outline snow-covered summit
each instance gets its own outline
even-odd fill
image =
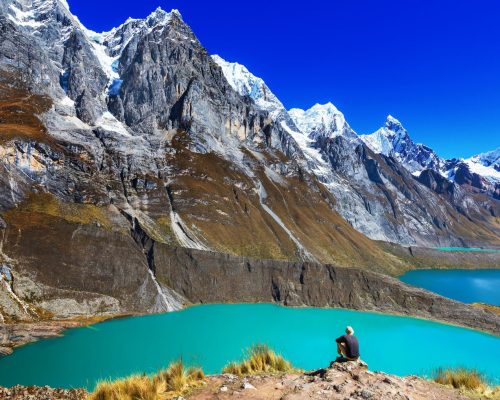
[[[288,113],[298,128],[312,139],[317,139],[321,137],[326,138],[332,138],[343,135],[352,138],[356,137],[354,132],[347,123],[343,114],[330,102],[323,104],[316,104],[307,110],[296,108],[289,110]]]
[[[388,156],[392,153],[397,153],[406,148],[415,146],[408,133],[399,120],[388,114],[384,125],[376,131],[371,134],[364,135],[360,135],[361,140],[363,140],[368,147],[372,149],[374,152]]]
[[[404,129],[404,128],[401,122],[396,118],[389,114],[390,115],[387,115],[385,123],[385,126],[390,127],[391,127],[396,130],[400,129]]]
[[[358,136],[373,152],[387,156],[392,156],[398,160],[413,174],[418,175],[425,169],[430,168],[439,171],[444,162],[432,149],[422,144],[414,143],[409,134],[400,121],[389,114],[383,126],[371,134]]]
[[[10,20],[17,25],[30,29],[36,29],[44,26],[48,19],[47,16],[53,14],[57,11],[62,12],[66,18],[73,18],[69,11],[69,6],[66,0],[0,0],[0,11],[4,11]]]
[[[485,167],[491,167],[500,172],[500,147],[496,149],[488,152],[487,152],[476,155],[468,159],[468,161],[481,164]]]
[[[168,12],[159,7],[146,17],[142,19],[139,19],[130,17],[122,24],[108,31],[100,33],[90,32],[93,33],[93,40],[100,43],[106,43],[107,51],[111,56],[114,56],[122,51],[132,38],[151,31],[157,27],[165,26],[169,24],[173,16],[182,21],[182,17],[180,13],[176,8]]]
[[[229,83],[235,91],[244,96],[248,96],[254,100],[258,107],[270,112],[272,117],[274,117],[279,113],[284,110],[284,106],[272,92],[263,80],[263,79],[254,75],[243,65],[236,62],[228,62],[218,55],[212,55],[213,61],[222,68],[224,75]]]
[[[472,173],[475,173],[487,179],[493,183],[500,183],[500,147],[496,149],[488,152],[479,154],[464,160],[464,162]]]
[[[173,9],[169,12],[165,10],[158,6],[153,12],[143,19],[137,19],[129,18],[125,23],[132,21],[144,21],[150,28],[155,26],[168,24],[173,16],[178,17],[176,18],[182,19],[182,15],[178,9]]]
[[[463,182],[467,181],[476,182],[475,185],[480,188],[487,188],[491,185],[500,182],[500,147],[492,151],[474,156],[467,159],[461,159],[445,160],[437,155],[432,149],[422,144],[414,143],[409,134],[399,120],[390,115],[386,118],[385,125],[370,135],[360,135],[360,139],[375,153],[393,157],[403,164],[403,166],[416,176],[420,175],[423,170],[430,169],[440,174],[452,182]],[[477,174],[480,178],[474,179],[472,174]]]

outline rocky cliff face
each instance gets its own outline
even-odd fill
[[[324,265],[306,262],[298,263],[258,260],[180,248],[174,249],[159,244],[155,249],[155,261],[159,278],[169,282],[172,288],[194,303],[220,303],[237,301],[250,302],[275,302],[290,306],[338,307],[418,316],[423,318],[436,319],[454,324],[496,332],[500,327],[500,315],[478,309],[402,283],[397,279],[381,274],[354,268],[341,268],[331,265]]]
[[[432,247],[438,244],[464,246],[489,242],[494,244],[497,236],[496,217],[500,209],[498,202],[485,196],[468,194],[462,187],[443,179],[439,174],[434,174],[434,181],[426,180],[432,170],[425,170],[421,177],[416,178],[394,158],[374,153],[364,144],[354,145],[340,137],[321,145],[322,152],[327,157],[337,179],[343,179],[344,185],[332,185],[331,190],[339,200],[338,209],[356,228],[374,239],[392,242]]]
[[[491,217],[498,214],[492,205],[487,216],[469,197],[463,213],[456,213],[449,201],[402,171],[397,161],[370,153],[331,107],[312,137],[305,136],[276,98],[257,81],[252,90],[240,94],[226,78],[223,62],[210,56],[177,11],[167,13],[159,9],[143,20],[130,19],[114,30],[100,34],[87,30],[70,12],[66,4],[58,0],[3,0],[0,7],[0,200],[0,319],[12,321],[94,314],[165,311],[181,307],[186,299],[171,286],[170,280],[161,280],[154,248],[158,244],[270,259],[332,263],[394,273],[409,267],[406,262],[352,227],[373,236],[398,242],[499,244]],[[477,208],[480,221],[469,211]],[[340,135],[329,132],[340,129]]]

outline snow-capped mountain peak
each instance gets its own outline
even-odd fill
[[[115,28],[109,31],[98,34],[103,38],[103,41],[112,39],[118,33],[127,32],[127,36],[131,37],[135,34],[138,34],[142,31],[159,26],[163,26],[168,24],[174,16],[181,20],[182,20],[182,15],[177,9],[173,9],[169,12],[166,11],[159,7],[146,17],[142,19],[138,19],[130,17],[122,24]]]
[[[0,3],[0,11],[5,10],[9,19],[17,25],[30,29],[35,29],[44,27],[47,20],[47,16],[53,14],[55,10],[59,10],[63,12],[66,18],[70,18],[74,17],[69,12],[69,6],[66,0],[2,0]]]
[[[172,16],[175,16],[181,20],[182,20],[182,15],[178,9],[173,9],[169,12],[165,11],[162,7],[158,7],[146,17],[141,19],[137,18],[129,17],[125,22],[109,31],[103,32],[99,34],[105,37],[109,37],[128,26],[135,25],[147,25],[148,27],[152,27],[160,25],[164,25],[170,22]]]
[[[394,157],[404,165],[409,171],[418,176],[424,169],[430,168],[439,171],[444,162],[432,149],[422,144],[414,143],[409,134],[400,121],[391,115],[388,115],[383,126],[373,133],[366,135],[360,135],[360,139],[373,151],[376,153]]]
[[[414,144],[409,135],[407,131],[399,120],[389,114],[386,119],[384,127],[385,129],[385,134],[390,137],[394,137],[393,143],[394,142],[396,147],[403,145],[402,141],[403,142],[408,142],[409,145],[414,145]]]
[[[323,104],[316,104],[307,110],[296,108],[291,109],[288,113],[298,128],[312,139],[325,138],[332,138],[343,135],[350,137],[356,137],[354,132],[347,123],[343,114],[330,102]]]
[[[396,118],[389,114],[386,118],[385,125],[386,126],[389,128],[391,126],[397,126],[402,127],[402,123]]]
[[[171,21],[172,15],[182,19],[182,17],[178,9],[173,9],[169,12],[166,11],[159,7],[149,15],[149,16],[145,18],[146,23],[150,26],[156,26],[166,24]]]
[[[476,155],[468,159],[468,160],[472,162],[479,163],[486,167],[492,167],[496,170],[500,172],[500,147],[496,149],[488,152],[487,152]]]
[[[270,112],[273,117],[282,111],[284,111],[284,106],[271,91],[262,78],[254,76],[244,65],[234,62],[228,62],[218,55],[213,55],[212,58],[215,63],[221,67],[228,82],[235,91],[244,96],[248,96],[254,100],[258,107]]]
[[[495,150],[479,154],[464,160],[463,162],[467,165],[470,171],[479,175],[487,179],[493,183],[500,183],[500,147]]]
[[[492,151],[474,156],[467,159],[459,159],[445,160],[441,158],[429,147],[418,143],[414,143],[409,134],[399,120],[389,115],[383,126],[373,133],[368,135],[360,135],[360,139],[375,153],[393,157],[403,164],[413,175],[418,176],[426,169],[430,169],[440,174],[450,181],[462,184],[466,183],[482,190],[494,190],[495,184],[500,183],[500,147]]]

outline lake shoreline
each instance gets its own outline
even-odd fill
[[[447,251],[431,247],[409,246],[404,246],[392,243],[379,241],[378,243],[386,250],[405,262],[409,267],[401,270],[394,273],[393,276],[398,277],[409,271],[424,269],[441,269],[445,270],[452,269],[464,269],[468,270],[487,269],[498,269],[500,265],[500,251]]]
[[[54,339],[63,336],[70,330],[85,327],[90,327],[105,322],[136,317],[142,317],[160,315],[168,313],[162,312],[163,313],[144,313],[116,315],[94,317],[90,316],[67,320],[58,320],[26,322],[18,324],[0,324],[0,360],[13,354],[15,350],[42,340]],[[437,323],[447,326],[465,329],[490,335],[500,337],[499,331],[494,331],[476,328],[432,318],[426,318],[421,316],[405,313],[385,312],[374,310],[345,308],[337,307],[317,307],[305,305],[299,306],[293,306],[274,303],[259,302],[249,303],[233,302],[235,303],[204,303],[190,304],[181,309],[169,312],[170,313],[182,312],[190,308],[208,305],[271,305],[293,309],[310,309],[341,310],[354,312],[367,313],[383,316],[406,317],[418,320]],[[475,303],[470,306],[482,311],[497,315],[500,319],[500,307],[482,303]],[[5,340],[9,335],[16,339],[10,342]]]

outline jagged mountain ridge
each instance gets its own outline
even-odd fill
[[[359,139],[363,141],[373,152],[396,158],[403,166],[416,176],[426,169],[431,169],[442,174],[446,178],[453,182],[455,175],[453,169],[460,164],[473,174],[479,175],[485,182],[482,189],[487,189],[498,182],[500,178],[500,164],[498,154],[498,149],[466,159],[445,160],[429,147],[413,141],[407,131],[397,119],[389,115],[383,127],[368,135],[359,135]],[[317,104],[307,110],[297,109],[290,109],[288,113],[295,125],[294,130],[304,132],[309,139],[316,139],[321,136],[332,138],[338,136],[345,136],[357,143],[358,136],[347,123],[344,115],[330,102],[323,105]],[[228,62],[218,55],[212,57],[222,67],[226,77],[234,89],[243,95],[247,95],[255,101],[259,107],[276,113],[286,111],[283,105],[261,78],[255,76],[244,66],[236,62]],[[258,102],[267,96],[267,104]],[[462,179],[457,182],[462,185]]]
[[[471,220],[486,224],[493,233],[493,237],[498,236],[495,219],[498,214],[498,203],[480,196],[473,199],[467,191],[444,178],[441,169],[446,163],[426,146],[414,143],[400,122],[389,115],[385,126],[369,137],[359,136],[351,129],[342,113],[331,102],[324,105],[317,104],[308,110],[293,109],[288,112],[296,127],[287,129],[299,144],[307,159],[309,167],[337,199],[335,207],[355,228],[373,239],[409,244],[417,243],[427,246],[434,246],[438,243],[464,243],[464,228],[460,225],[467,225]],[[440,175],[431,179],[426,172],[421,179],[416,179],[425,168]],[[238,81],[246,76],[229,76],[229,82]],[[232,73],[231,68],[226,68],[225,73]],[[252,81],[264,81],[253,76]],[[244,86],[241,82],[233,88]],[[448,182],[447,186],[441,180]],[[446,191],[441,188],[446,186]]]

